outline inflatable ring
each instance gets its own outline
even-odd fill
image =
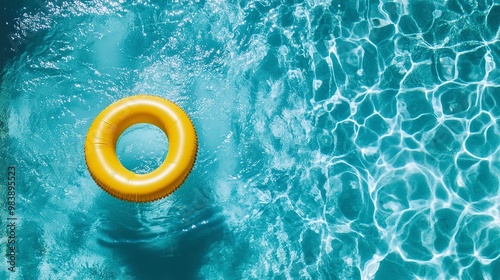
[[[196,158],[198,145],[196,133],[193,124],[184,111],[175,104],[165,99],[159,97],[146,95],[138,95],[120,100],[105,108],[96,118],[89,129],[84,146],[84,150],[87,167],[93,179],[100,187],[113,196],[124,200],[136,202],[147,202],[156,200],[167,196],[177,189],[182,184],[189,174],[194,164]],[[148,123],[159,127],[167,136],[169,143],[169,150],[163,163],[155,170],[146,174],[137,174],[126,169],[120,162],[116,154],[116,142],[125,129],[137,123]]]

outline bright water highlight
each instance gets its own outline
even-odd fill
[[[34,6],[19,13],[18,36],[26,39],[18,56],[6,65],[1,86],[1,164],[17,167],[18,243],[16,274],[7,274],[7,262],[0,262],[6,279],[211,279],[500,279],[500,70],[500,2],[489,0],[465,1],[249,1],[88,1],[48,1],[44,7]],[[125,203],[109,196],[94,183],[85,166],[83,143],[92,120],[108,105],[121,98],[141,93],[160,95],[179,104],[190,115],[197,129],[200,146],[197,163],[184,185],[170,197],[150,204]],[[166,152],[164,137],[145,126],[134,129],[119,142],[118,155],[127,167],[143,173],[159,165]]]

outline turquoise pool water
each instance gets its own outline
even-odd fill
[[[500,279],[500,70],[500,2],[491,0],[405,1],[228,1],[224,0],[176,1],[59,1],[33,4],[17,15],[18,54],[6,63],[0,90],[2,187],[7,180],[7,166],[15,166],[17,185],[16,273],[9,273],[7,259],[0,261],[1,279],[237,279]],[[85,166],[83,144],[88,127],[100,111],[117,99],[141,93],[156,94],[174,101],[189,113],[198,131],[200,145],[197,163],[184,185],[170,197],[150,204],[125,203],[109,196],[94,183]],[[125,133],[117,150],[123,164],[137,172],[147,172],[160,164],[166,152],[164,135],[149,126],[137,126]],[[2,226],[7,222],[6,199],[2,199]],[[8,239],[2,234],[2,247]]]

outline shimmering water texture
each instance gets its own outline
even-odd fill
[[[17,57],[8,63],[1,88],[2,138],[6,164],[18,166],[18,279],[231,279],[500,279],[500,202],[499,185],[500,163],[500,40],[500,4],[497,0],[401,1],[227,1],[223,0],[177,1],[58,1],[22,11],[17,27],[19,37],[29,33]],[[82,150],[85,134],[95,116],[114,100],[139,93],[158,94],[176,102],[189,113],[198,131],[200,146],[197,164],[184,185],[170,197],[151,204],[131,204],[112,198],[95,185],[86,169]],[[135,172],[147,172],[159,164],[165,154],[164,137],[149,128],[134,128],[117,153]],[[8,264],[1,260],[2,272]]]

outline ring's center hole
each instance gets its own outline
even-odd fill
[[[161,129],[153,125],[140,123],[132,126],[126,129],[120,136],[117,142],[116,148],[116,152],[119,160],[124,167],[133,172],[139,174],[144,174],[152,172],[162,164],[166,157],[168,150],[168,141],[166,136]]]

